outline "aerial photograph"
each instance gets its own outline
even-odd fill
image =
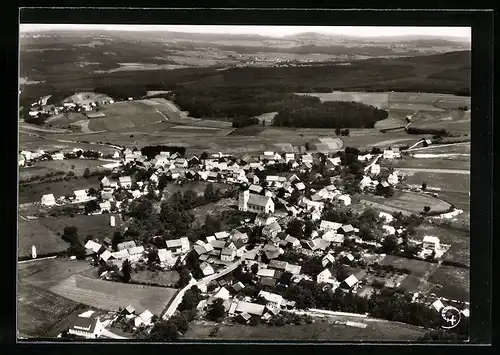
[[[410,27],[49,24],[21,23],[19,29],[19,54],[17,298],[17,341],[84,342],[175,342],[274,341],[463,343],[469,341],[470,243],[471,35],[470,27]]]

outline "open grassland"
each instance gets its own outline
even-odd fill
[[[418,158],[406,157],[402,159],[384,160],[380,162],[382,166],[392,166],[396,170],[399,168],[405,168],[410,169],[414,168],[419,169],[437,169],[466,170],[470,169],[470,157],[454,157],[422,158]],[[420,153],[432,153],[423,151]]]
[[[190,324],[190,328],[184,335],[183,339],[203,340],[207,339],[251,341],[268,340],[285,341],[289,340],[316,341],[359,341],[360,338],[366,341],[390,341],[415,340],[424,334],[425,330],[417,327],[394,322],[367,322],[368,326],[364,329],[345,325],[335,324],[327,321],[315,320],[313,324],[293,325],[288,325],[281,327],[262,324],[257,326],[239,325],[241,324],[221,325],[219,328],[218,334],[214,339],[208,335],[215,325],[204,322],[194,322]]]
[[[25,257],[31,255],[33,245],[36,247],[37,253],[40,256],[52,253],[61,252],[67,250],[69,246],[69,244],[62,240],[60,236],[54,231],[46,226],[43,222],[43,220],[26,220],[22,218],[18,218],[18,257]]]
[[[97,176],[92,176],[88,178],[73,178],[66,180],[51,182],[30,183],[23,186],[19,186],[19,203],[40,202],[41,198],[43,195],[52,193],[55,198],[67,195],[72,195],[75,190],[94,188],[94,189],[98,189],[100,185],[100,182]],[[51,179],[59,178],[58,176]]]
[[[113,233],[120,228],[121,222],[121,217],[117,214],[100,214],[98,215],[75,215],[74,217],[66,216],[60,216],[56,218],[52,217],[48,217],[38,220],[43,224],[56,233],[63,233],[64,228],[67,226],[76,226],[80,239],[83,241],[87,235],[91,235],[102,241],[107,237],[112,237]],[[116,226],[114,227],[110,227],[110,216],[115,216]]]
[[[428,185],[426,187],[439,188],[443,191],[461,192],[468,195],[470,188],[470,175],[464,174],[445,174],[425,172],[421,171],[407,172],[405,170],[403,182],[410,185],[420,185],[424,182]]]
[[[159,315],[169,301],[175,294],[178,290],[170,288],[147,286],[121,283],[94,279],[79,275],[73,275],[50,289],[51,291],[62,296],[84,304],[106,310],[116,311],[121,307],[125,307],[130,304],[138,310],[143,310],[148,309],[154,314]]]
[[[416,228],[416,239],[421,239],[426,235],[435,236],[439,237],[441,243],[451,245],[450,249],[442,256],[442,260],[447,260],[460,262],[470,266],[470,232],[463,230],[425,223]]]
[[[395,191],[393,197],[385,198],[379,196],[369,195],[363,195],[361,199],[377,204],[384,205],[395,211],[407,211],[413,213],[418,213],[422,212],[425,206],[429,206],[432,211],[445,211],[449,209],[450,205],[444,201],[427,195],[411,192]]]
[[[56,336],[57,334],[48,334],[60,321],[69,316],[76,311],[82,313],[84,306],[76,302],[55,294],[51,292],[22,281],[21,280],[18,284],[18,331],[20,336],[34,338],[48,336]]]
[[[102,165],[106,163],[98,160],[84,159],[73,159],[69,160],[43,161],[35,163],[32,167],[19,167],[19,179],[23,180],[32,176],[42,176],[54,172],[61,171],[66,173],[72,171],[74,172],[76,176],[81,176],[87,167],[91,172],[102,169]]]
[[[441,287],[433,287],[430,291],[438,296],[461,301],[469,301],[470,287],[470,270],[451,266],[445,266],[441,265],[429,278],[429,282],[436,285],[441,285]]]
[[[69,258],[51,258],[53,259],[48,259],[19,263],[18,266],[18,271],[19,279],[36,286],[48,290],[60,282],[75,274],[79,274],[95,268],[87,261],[83,260],[69,260]]]
[[[179,279],[179,275],[177,271],[156,271],[143,270],[137,271],[132,273],[131,277],[134,282],[151,283],[161,285],[167,287],[171,287],[176,284]]]

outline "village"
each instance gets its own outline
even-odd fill
[[[83,246],[70,240],[69,259],[85,259],[97,267],[101,279],[113,282],[130,282],[130,274],[135,268],[153,267],[161,271],[178,270],[180,278],[176,286],[179,290],[160,315],[147,310],[138,310],[125,303],[119,312],[103,313],[88,311],[76,318],[61,337],[98,338],[127,338],[113,333],[108,326],[126,328],[132,337],[154,339],[160,332],[159,322],[176,323],[171,339],[175,339],[187,330],[186,322],[198,319],[254,325],[264,323],[277,325],[308,323],[331,314],[355,314],[360,318],[377,312],[366,301],[385,290],[392,290],[385,297],[405,297],[404,284],[413,271],[387,263],[392,255],[439,265],[450,245],[440,242],[439,236],[427,235],[419,239],[414,236],[415,227],[425,220],[437,222],[458,214],[461,210],[433,211],[427,206],[418,214],[377,211],[377,203],[368,198],[360,200],[359,193],[385,200],[398,191],[415,191],[435,198],[437,194],[422,187],[409,187],[404,184],[404,174],[381,163],[405,158],[405,151],[395,147],[364,152],[351,148],[331,153],[279,153],[267,151],[258,156],[244,155],[240,157],[219,153],[188,157],[171,147],[158,147],[144,154],[142,150],[121,149],[110,155],[76,148],[68,152],[20,151],[19,166],[34,165],[43,160],[92,159],[106,158],[103,167],[109,173],[100,180],[100,188],[74,190],[73,196],[55,196],[49,192],[40,199],[40,208],[50,214],[52,210],[69,206],[72,214],[116,214],[126,216],[122,236],[106,237],[102,243],[98,238],[87,240]],[[232,206],[236,226],[226,230],[211,230],[195,235],[175,224],[184,222],[183,204],[189,204],[189,199],[204,199],[214,203],[222,199]],[[407,303],[419,304],[434,324],[447,303],[461,310],[462,317],[468,317],[468,302],[447,299],[428,293],[412,292]],[[172,185],[182,186],[191,182],[204,182],[207,187],[200,192],[168,194],[162,191]],[[160,221],[172,227],[167,233],[156,235],[154,223],[147,224],[152,215],[157,214],[161,203]],[[148,230],[141,235],[128,233],[139,225]],[[348,325],[361,328],[367,325],[349,320]],[[111,215],[108,221],[112,227],[118,222]],[[217,189],[218,185],[227,186],[223,192]],[[416,325],[429,326],[426,320]],[[32,258],[37,258],[34,244]],[[416,323],[410,320],[395,319],[404,322]]]

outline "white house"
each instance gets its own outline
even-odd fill
[[[190,247],[189,240],[187,237],[183,237],[179,239],[167,240],[166,243],[167,249],[171,250],[173,254],[174,253],[183,253],[188,252]]]
[[[58,152],[51,155],[51,156],[53,160],[63,160],[64,158],[64,156],[62,152]]]
[[[370,168],[370,173],[374,175],[378,175],[380,172],[381,171],[380,166],[379,164],[372,164]]]
[[[77,202],[83,202],[89,200],[89,197],[86,190],[76,190],[75,192],[74,190],[75,200]]]
[[[160,262],[160,264],[164,267],[170,267],[174,266],[177,260],[177,258],[172,255],[171,251],[168,250],[164,248],[158,250],[158,255]]]
[[[53,194],[45,194],[47,195],[43,195],[41,199],[41,204],[45,206],[52,206],[56,204],[55,199]]]
[[[127,189],[131,188],[132,184],[132,180],[130,176],[121,176],[123,177],[119,177],[119,186],[123,188]]]
[[[359,282],[355,275],[350,275],[349,277],[345,279],[342,283],[350,289],[356,286]]]
[[[142,325],[150,325],[153,317],[153,314],[148,310],[143,311],[141,314],[134,319],[134,324],[137,328],[138,327]]]
[[[340,223],[323,220],[322,220],[320,224],[319,229],[322,231],[336,231],[342,227],[342,224]]]
[[[434,251],[437,252],[440,246],[440,242],[439,238],[434,236],[430,236],[426,235],[423,239],[423,245],[422,243],[423,250],[430,252]]]
[[[317,275],[317,283],[325,283],[334,285],[338,286],[339,283],[336,278],[329,269],[325,269]]]
[[[100,335],[104,328],[102,324],[98,318],[91,318],[78,316],[75,320],[70,326],[68,330],[69,334],[78,336],[83,337],[89,339],[95,339]]]
[[[102,245],[91,240],[90,240],[85,244],[85,248],[87,249],[91,249],[94,253],[98,253],[102,246],[100,246]]]
[[[214,274],[214,270],[211,265],[206,262],[204,262],[200,264],[200,268],[204,276],[208,276]]]
[[[220,257],[222,261],[233,262],[236,255],[236,251],[232,248],[223,248],[221,252],[221,256]]]
[[[21,154],[19,154],[18,157],[18,166],[24,166],[25,164],[25,159],[23,155]]]
[[[325,255],[322,260],[322,266],[325,267],[329,264],[333,264],[335,262],[335,258],[334,258],[333,254],[329,253]],[[328,270],[327,268],[326,270]]]
[[[341,195],[337,197],[337,200],[341,201],[345,206],[347,206],[351,204],[351,197],[348,195]]]
[[[141,259],[144,252],[144,247],[142,246],[138,246],[128,249],[129,256],[129,260],[132,261],[137,261]]]
[[[388,176],[387,181],[389,184],[394,185],[398,183],[399,179],[396,173],[394,172]]]
[[[266,213],[274,213],[274,203],[271,197],[267,196],[263,196],[255,194],[251,194],[248,189],[239,194],[238,202],[240,211],[247,211],[257,213],[263,212]]]
[[[99,207],[101,211],[105,212],[109,212],[111,208],[111,206],[110,201],[107,201],[99,203]]]

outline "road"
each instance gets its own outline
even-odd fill
[[[438,149],[440,148],[453,146],[470,144],[470,142],[462,142],[458,143],[442,144],[438,144],[430,145],[426,147],[422,147],[410,149],[406,150],[408,151],[415,151],[433,149]]]
[[[375,164],[380,158],[382,155],[383,154],[379,154],[369,165],[364,168],[364,171],[366,171],[371,168],[371,166]]]
[[[442,169],[422,168],[396,168],[393,170],[400,171],[412,171],[419,172],[438,173],[442,173],[459,174],[463,174],[470,175],[470,170],[454,169]]]
[[[198,281],[192,278],[188,285],[179,291],[166,310],[163,315],[161,319],[167,319],[173,315],[182,301],[184,294],[187,290],[193,286],[199,287],[210,282],[214,280],[222,277],[233,271],[239,265],[245,260],[245,256],[250,252],[247,252],[237,261],[231,264],[218,273],[206,277]],[[261,250],[262,246],[255,247],[259,252]]]

